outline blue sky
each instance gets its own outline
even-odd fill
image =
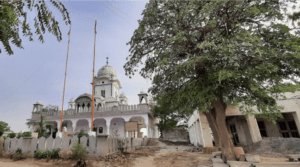
[[[67,103],[71,98],[75,98],[84,93],[92,93],[92,88],[91,84],[92,80],[93,51],[94,43],[94,31],[95,17],[97,17],[97,34],[95,75],[99,68],[105,65],[106,57],[109,57],[109,64],[115,68],[123,89],[121,89],[129,99],[129,103],[134,104],[138,103],[138,94],[142,89],[147,90],[151,85],[151,81],[147,81],[139,75],[135,75],[131,80],[126,76],[123,66],[126,62],[126,58],[129,54],[129,45],[125,44],[129,42],[134,31],[138,26],[137,20],[142,18],[141,12],[145,9],[146,1],[93,1],[89,2],[75,1],[62,1],[70,14],[72,24],[71,41],[70,46],[68,67],[64,109],[67,109]],[[8,123],[13,131],[18,132],[22,130],[27,130],[26,119],[30,118],[33,106],[36,101],[41,100],[44,106],[49,104],[62,106],[62,98],[66,56],[67,52],[69,26],[66,26],[59,11],[49,5],[52,10],[55,17],[59,22],[63,37],[62,41],[58,42],[52,34],[47,33],[44,35],[45,43],[39,42],[37,37],[34,38],[34,42],[29,42],[28,38],[22,37],[24,49],[13,47],[14,55],[9,56],[4,50],[2,44],[0,43],[1,52],[0,57],[0,120]],[[31,27],[33,28],[33,19],[35,14],[34,10],[29,16]]]

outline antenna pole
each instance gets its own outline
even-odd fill
[[[67,72],[68,58],[69,52],[70,38],[71,28],[70,26],[70,30],[68,34],[69,37],[68,44],[67,56],[66,61],[65,75],[64,82],[63,92],[62,105],[61,117],[60,126],[60,132],[62,132],[62,127],[63,113],[64,109],[63,111],[64,103],[65,90],[66,80]]]
[[[94,111],[94,104],[95,106],[94,101],[94,90],[95,92],[94,87],[95,87],[94,76],[95,60],[95,52],[96,42],[96,38],[97,30],[96,32],[97,28],[97,19],[95,19],[95,32],[94,45],[94,49],[93,64],[93,75],[92,90],[92,104],[91,119],[91,133],[93,129],[93,125]]]

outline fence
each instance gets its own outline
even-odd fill
[[[46,138],[42,137],[38,139],[29,137],[13,138],[12,139],[8,138],[5,141],[2,137],[0,140],[4,141],[4,148],[5,152],[14,153],[18,148],[22,148],[22,153],[29,155],[33,155],[36,150],[38,149],[43,151],[47,150],[56,149],[67,150],[72,147],[74,143],[78,141],[77,135],[72,137],[68,137],[62,138],[58,137],[54,139],[52,137]],[[148,138],[112,138],[105,136],[88,136],[90,137],[82,136],[79,141],[86,148],[89,155],[104,155],[107,153],[113,153],[118,152],[118,140],[119,140],[126,144],[124,146],[124,150],[134,149],[134,148],[142,146],[146,146]]]

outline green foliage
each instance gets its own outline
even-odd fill
[[[79,142],[75,142],[77,143],[74,143],[72,150],[72,153],[70,158],[72,159],[76,159],[76,160],[80,159],[84,159],[86,157],[87,151],[86,153],[86,148],[83,147],[82,144],[79,143]]]
[[[44,116],[40,115],[40,121],[38,122],[28,122],[26,123],[28,127],[28,128],[33,127],[35,127],[35,132],[39,133],[38,134],[38,138],[43,137],[48,138],[50,135],[51,129],[54,129],[54,125],[49,121],[44,119]]]
[[[5,131],[10,131],[10,128],[6,122],[0,121],[0,136],[2,136]]]
[[[7,137],[12,138],[16,137],[16,135],[13,131],[11,134],[10,132],[7,136]]]
[[[38,149],[37,149],[34,154],[34,158],[39,159],[47,158],[48,159],[58,159],[59,157],[59,155],[60,149],[55,149],[42,151]]]
[[[17,148],[17,149],[13,155],[12,154],[12,159],[15,160],[19,160],[27,158],[27,156],[22,153],[22,149],[21,148]]]
[[[118,148],[119,150],[123,149],[126,143],[123,141],[121,141],[123,140],[119,138],[120,136],[120,134],[118,134],[118,130],[115,130],[117,131],[113,132],[115,137],[117,138]]]
[[[31,137],[32,136],[32,132],[23,132],[22,137]]]
[[[0,140],[0,157],[3,157],[4,155],[4,141],[2,140]]]
[[[150,1],[142,13],[143,17],[139,22],[139,26],[135,31],[131,39],[127,44],[130,45],[130,54],[124,67],[126,75],[130,77],[134,74],[140,64],[145,64],[140,73],[143,77],[153,79],[153,86],[149,89],[150,93],[158,98],[168,97],[168,100],[174,111],[190,114],[197,109],[201,111],[209,111],[212,107],[211,102],[218,99],[226,106],[239,106],[242,112],[250,115],[255,113],[252,107],[256,106],[258,111],[265,119],[272,120],[276,119],[282,109],[277,105],[276,100],[283,92],[293,89],[299,85],[300,67],[300,28],[283,22],[289,19],[296,22],[300,18],[297,12],[289,16],[285,12],[289,5],[284,2],[255,0],[250,3],[246,1]],[[296,4],[292,2],[288,4]]]
[[[6,136],[2,136],[2,137],[5,141],[8,137]]]
[[[80,143],[80,138],[84,136],[86,136],[88,138],[89,137],[88,132],[87,134],[84,130],[80,130],[80,132],[76,134],[78,138],[78,142]]]
[[[164,96],[165,97],[156,98],[157,102],[157,105],[153,107],[152,111],[154,116],[155,117],[159,119],[159,124],[157,125],[160,132],[161,132],[161,136],[163,134],[162,131],[171,129],[177,127],[184,127],[184,125],[179,125],[179,121],[187,121],[188,117],[186,114],[182,113],[179,112],[174,109],[171,102],[168,100],[171,100],[171,98]]]
[[[33,20],[34,22],[35,33],[38,37],[39,41],[44,43],[44,39],[43,34],[45,34],[46,30],[51,33],[56,37],[58,41],[62,41],[62,35],[60,30],[59,25],[51,11],[49,10],[48,5],[51,3],[54,7],[58,9],[62,15],[66,25],[71,24],[69,14],[62,2],[56,1],[50,0],[52,1],[27,1],[13,0],[12,3],[0,1],[0,41],[3,44],[4,48],[9,55],[13,55],[13,51],[11,47],[11,43],[19,48],[23,48],[19,33],[20,32],[19,28],[21,28],[23,36],[28,37],[29,41],[33,41],[33,34],[29,24],[30,20],[26,17],[30,14],[26,12],[28,11],[32,12],[33,9],[36,14]],[[1,48],[0,51],[1,54]]]

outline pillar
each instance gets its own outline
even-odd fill
[[[292,114],[297,127],[297,129],[300,136],[300,112],[293,112]]]
[[[202,133],[199,133],[199,127],[198,118],[195,122],[195,125],[196,129],[195,127],[196,131],[197,143],[197,147],[199,142],[200,145],[201,143],[200,134]]]
[[[246,115],[246,118],[248,118],[247,123],[249,128],[252,141],[254,143],[261,141],[262,139],[259,129],[257,121],[255,117],[254,116],[250,116]]]
[[[110,136],[110,125],[107,125],[107,135]]]
[[[76,128],[76,122],[73,122],[72,120],[73,133],[74,135],[76,131],[75,132]]]
[[[211,134],[211,132],[208,121],[204,113],[200,112],[199,115],[200,121],[199,119],[199,124],[201,131],[201,136],[203,140],[203,147],[213,147],[212,139]]]
[[[200,121],[198,118],[196,122],[197,128],[197,133],[199,140],[199,144],[203,146],[204,144],[203,145],[203,140],[202,131],[200,125]]]

